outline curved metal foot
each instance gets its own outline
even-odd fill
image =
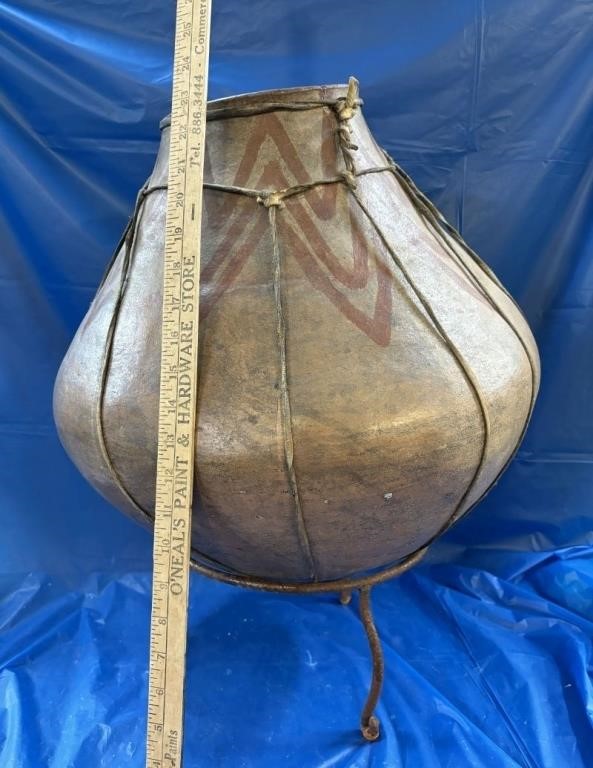
[[[361,720],[361,731],[364,738],[368,741],[372,742],[377,741],[380,737],[380,722],[376,716],[372,715],[368,720],[368,724],[363,725]]]
[[[350,604],[352,597],[352,590],[344,590],[340,592],[340,601],[341,605],[346,606]]]
[[[372,742],[378,740],[380,736],[380,722],[374,714],[374,710],[380,697],[384,676],[384,661],[381,644],[373,619],[370,597],[371,587],[361,587],[359,608],[361,618],[368,640],[372,658],[372,677],[370,689],[361,716],[360,726],[362,734],[365,739]]]

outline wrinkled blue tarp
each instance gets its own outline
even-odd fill
[[[329,597],[286,597],[239,590],[192,577],[185,762],[186,768],[583,768],[593,766],[591,663],[593,630],[593,402],[593,3],[589,0],[455,0],[355,2],[351,0],[214,0],[211,97],[264,88],[344,81],[351,73],[359,76],[368,120],[377,138],[458,227],[517,297],[535,330],[543,358],[543,387],[531,429],[517,459],[489,498],[435,547],[429,561],[397,582],[377,587],[374,601],[389,668],[380,710],[384,739],[371,747],[362,743],[355,728],[369,673],[366,644],[355,610]],[[6,768],[83,768],[144,765],[151,538],[108,506],[81,480],[59,446],[51,418],[51,387],[60,359],[86,309],[156,153],[159,119],[169,110],[173,0],[0,0],[0,611],[0,767]]]

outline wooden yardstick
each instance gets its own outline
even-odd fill
[[[207,101],[208,59],[212,0],[178,0],[177,4],[164,265],[162,335],[154,544],[146,764],[147,768],[179,768],[182,758],[185,662],[186,648],[196,407],[202,193]]]

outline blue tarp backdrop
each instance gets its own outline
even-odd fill
[[[377,622],[385,645],[388,678],[379,711],[384,738],[373,746],[362,743],[356,726],[369,675],[368,651],[354,605],[343,609],[333,597],[287,597],[238,590],[192,576],[185,765],[190,768],[585,768],[593,766],[593,691],[590,678],[593,646],[593,3],[589,0],[371,0],[214,0],[210,96],[295,85],[341,82],[357,74],[368,120],[377,139],[448,216],[518,299],[535,331],[543,360],[542,390],[531,427],[515,462],[485,502],[435,546],[425,565],[374,591]],[[0,0],[0,618],[0,767],[5,768],[143,767],[150,597],[151,537],[102,501],[81,479],[61,448],[51,419],[51,389],[59,362],[88,305],[156,154],[160,118],[169,111],[174,0]]]

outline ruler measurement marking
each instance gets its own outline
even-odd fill
[[[169,623],[168,619],[169,607],[169,592],[170,586],[168,578],[167,583],[168,589],[166,589],[167,598],[165,607],[166,621],[164,633],[164,658],[159,659],[165,663],[162,672],[162,685],[163,695],[166,690],[168,666],[167,660],[169,633]],[[174,156],[177,163],[176,167],[178,173],[179,165],[177,155],[181,150],[180,143],[181,136],[171,131],[171,139],[175,138],[175,143],[170,145],[170,150],[169,163],[170,167],[169,174],[169,190],[171,187],[171,176],[172,160]],[[164,697],[162,709],[162,738],[160,741],[160,757],[162,762],[164,758],[164,754],[167,733],[165,733],[166,711],[167,700]],[[167,316],[166,309],[167,305],[164,303],[163,318],[163,336],[167,327],[172,320]],[[168,190],[166,220],[168,221],[171,216],[171,201],[173,197]],[[173,338],[168,339],[177,350],[177,371],[179,366],[180,344]],[[172,537],[172,514],[167,516],[168,522],[168,539],[170,544]],[[169,543],[169,554],[167,566],[167,573],[170,578],[171,571],[171,555],[172,551]],[[185,206],[182,206],[181,219],[181,233],[184,233],[185,215]],[[179,76],[179,69],[173,74],[173,100],[175,97],[175,81]],[[174,486],[171,482],[171,487],[170,508],[173,509],[174,499]],[[178,290],[178,299],[181,300],[182,284],[180,280],[175,286]],[[174,436],[176,440],[177,423],[176,407],[174,410],[175,428]],[[181,238],[181,249],[179,253],[180,257],[183,258],[184,246],[183,238]],[[178,43],[177,36],[177,25],[176,27],[176,48],[174,60],[178,57],[177,48]],[[175,384],[175,389],[178,390],[178,376],[173,377]],[[176,460],[176,454],[174,446],[173,449],[173,467]],[[175,233],[177,228],[170,227],[169,231]],[[167,264],[165,262],[165,275],[168,275]],[[189,112],[187,111],[185,116],[187,121],[189,121]],[[183,699],[181,702],[181,709],[183,712]],[[179,762],[181,762],[181,752],[179,755]],[[159,444],[161,441],[161,436],[159,436]],[[171,330],[169,327],[169,334],[171,334]],[[165,438],[165,445],[168,443]],[[178,0],[178,4],[182,1]],[[186,627],[183,631],[187,631]],[[157,660],[161,657],[157,656]],[[183,697],[183,689],[181,694]],[[163,373],[161,370],[161,377]]]
[[[182,757],[183,729],[183,687],[187,630],[187,603],[189,584],[189,559],[191,555],[191,511],[193,482],[199,312],[199,284],[202,186],[206,120],[206,98],[211,0],[178,0],[176,20],[172,110],[170,137],[169,173],[164,252],[162,340],[155,522],[153,594],[151,616],[149,690],[146,768],[179,768]]]

